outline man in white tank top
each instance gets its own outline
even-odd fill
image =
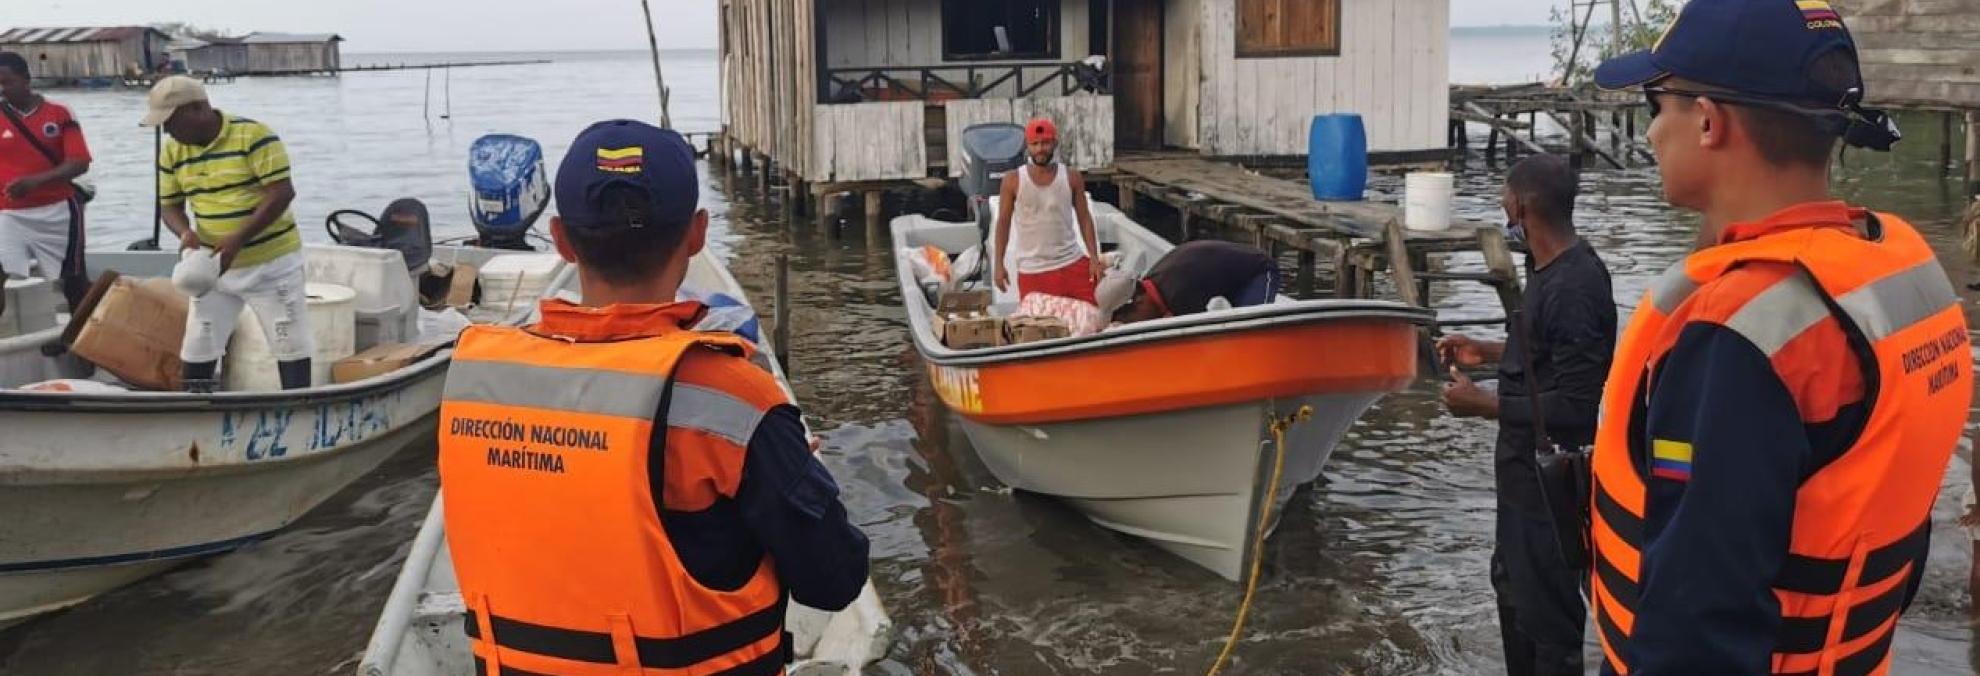
[[[1094,255],[1099,251],[1082,177],[1076,170],[1055,161],[1058,140],[1056,126],[1047,118],[1037,118],[1026,125],[1028,164],[1004,176],[1001,193],[1002,203],[992,249],[997,256],[993,279],[1000,290],[1009,288],[1011,267],[1015,267],[1019,299],[1036,292],[1095,303],[1094,289],[1105,268]],[[1015,225],[1018,246],[1005,257]]]

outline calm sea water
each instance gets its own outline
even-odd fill
[[[1128,674],[1201,672],[1220,648],[1242,590],[1156,549],[1100,529],[1053,501],[1008,491],[990,476],[921,377],[893,282],[889,246],[863,241],[856,227],[843,240],[787,224],[746,185],[715,177],[703,189],[738,277],[760,299],[768,299],[776,254],[792,256],[795,390],[826,440],[825,458],[842,483],[854,517],[873,539],[873,575],[900,630],[892,651],[874,674]],[[1497,632],[1486,568],[1492,530],[1491,428],[1443,417],[1431,380],[1384,400],[1348,435],[1321,483],[1296,495],[1269,549],[1258,602],[1232,674],[1472,674],[1499,670]],[[289,530],[269,541],[116,591],[72,610],[0,634],[0,673],[42,676],[113,674],[349,674],[435,487],[432,445],[412,446]],[[656,118],[650,67],[638,54],[572,54],[547,65],[317,78],[244,80],[211,88],[218,106],[269,123],[289,142],[302,222],[318,242],[322,215],[339,208],[377,209],[409,195],[428,202],[442,235],[466,234],[465,149],[480,134],[506,131],[538,138],[554,162],[578,130],[598,118]],[[1587,174],[1579,225],[1615,271],[1617,302],[1627,311],[1654,275],[1684,253],[1694,224],[1661,204],[1654,169]],[[54,92],[78,111],[92,138],[101,197],[91,214],[92,245],[111,249],[150,234],[149,133],[135,126],[143,101],[140,92]],[[1963,457],[1949,468],[1925,591],[1900,631],[1900,673],[1952,674],[1973,672],[1964,578],[1971,555],[1952,519],[1968,465]],[[1932,236],[1960,280],[1972,273],[1954,250],[1955,189],[1935,175],[1936,126],[1912,119],[1913,137],[1895,157],[1852,156],[1844,194],[1912,218]],[[1460,36],[1453,44],[1454,79],[1467,82],[1532,80],[1550,64],[1543,32],[1523,38]],[[716,128],[715,62],[707,52],[667,55],[677,128]],[[1462,175],[1459,209],[1465,216],[1497,220],[1495,174],[1474,166]],[[1493,315],[1497,303],[1482,289],[1438,286],[1439,309],[1451,316]],[[512,57],[505,54],[351,58],[354,62]],[[1477,258],[1459,256],[1450,265],[1476,268]]]

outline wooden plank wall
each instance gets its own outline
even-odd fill
[[[1114,101],[1112,96],[1085,96],[1003,99],[954,100],[946,103],[949,145],[948,170],[951,177],[961,176],[963,162],[960,140],[964,129],[976,124],[1003,122],[1022,124],[1035,117],[1047,116],[1059,126],[1061,137],[1060,159],[1070,165],[1083,171],[1111,166],[1114,158]]]
[[[1319,113],[1358,112],[1367,126],[1370,151],[1400,151],[1442,148],[1447,143],[1449,8],[1446,0],[1343,0],[1341,55],[1333,57],[1235,58],[1236,21],[1235,0],[1202,0],[1203,88],[1200,103],[1199,139],[1201,151],[1211,155],[1305,155],[1311,117]]]
[[[947,63],[966,64],[970,61],[949,61],[944,59],[942,40],[942,0],[817,0],[826,14],[827,62],[829,68],[867,68],[887,66],[926,66]],[[1061,0],[1059,61],[1079,60],[1089,54],[1090,33],[1089,4],[1088,0]],[[995,0],[970,0],[975,3]]]
[[[769,157],[779,165],[809,179],[805,170],[815,165],[811,158],[815,122],[812,109],[817,99],[813,0],[725,0],[722,7],[724,25],[720,83],[723,90],[723,120],[734,143]]]
[[[919,101],[904,101],[813,106],[816,133],[813,139],[812,163],[807,179],[817,182],[843,182],[914,179],[927,176],[927,156],[925,140],[925,105]]]
[[[1202,80],[1203,66],[1201,30],[1204,0],[1165,0],[1164,81],[1164,140],[1167,145],[1191,149],[1200,148],[1200,100],[1203,93]]]
[[[1868,97],[1880,105],[1980,109],[1980,0],[1837,0],[1836,4],[1858,44]]]
[[[146,67],[141,44],[136,38],[119,42],[15,43],[0,44],[0,50],[17,52],[30,61],[31,76],[38,80],[59,80],[79,78],[119,77],[134,69],[142,69]]]

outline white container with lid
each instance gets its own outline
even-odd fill
[[[313,386],[328,384],[330,369],[335,362],[355,354],[356,320],[355,302],[357,294],[351,288],[334,284],[310,283],[306,285],[309,327],[316,342],[311,360]],[[279,391],[281,387],[278,366],[268,339],[252,309],[243,308],[228,348],[222,375],[225,391]]]

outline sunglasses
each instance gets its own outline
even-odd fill
[[[1646,103],[1652,118],[1660,116],[1663,106],[1658,97],[1665,95],[1710,99],[1716,102],[1762,108],[1826,120],[1841,118],[1841,111],[1822,111],[1773,99],[1721,91],[1698,91],[1659,86],[1647,86],[1642,88]]]

